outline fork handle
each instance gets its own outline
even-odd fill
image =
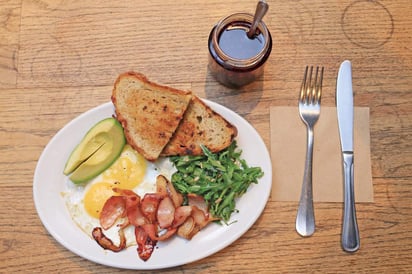
[[[306,154],[304,174],[301,193],[298,210],[296,218],[296,231],[302,236],[310,236],[314,233],[315,229],[315,223],[313,203],[312,180],[312,169],[313,149],[313,145],[314,137],[313,128],[308,126],[307,133],[307,150]]]
[[[344,212],[342,230],[342,247],[345,251],[350,252],[354,252],[358,250],[360,245],[359,233],[357,224],[355,204],[354,193],[354,183],[353,160],[353,152],[344,152],[343,155],[344,184]]]

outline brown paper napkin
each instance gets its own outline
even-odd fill
[[[270,107],[271,155],[273,173],[272,188],[272,199],[279,201],[298,201],[300,197],[306,150],[306,127],[300,118],[297,107]],[[343,175],[336,107],[322,107],[320,117],[314,128],[313,182],[313,196],[315,202],[343,202]],[[373,190],[371,170],[370,149],[369,114],[369,107],[355,107],[354,114],[354,168],[355,202],[373,202]]]

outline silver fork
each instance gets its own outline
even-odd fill
[[[315,76],[312,78],[313,70],[313,66],[311,66],[309,70],[308,65],[305,70],[304,77],[302,82],[299,100],[299,109],[300,117],[307,127],[307,148],[304,173],[301,194],[296,219],[296,231],[302,236],[309,236],[313,234],[315,230],[315,223],[313,203],[312,180],[312,170],[313,148],[314,135],[313,128],[319,117],[320,113],[320,107],[323,76],[323,66],[319,71],[319,67],[316,67]]]

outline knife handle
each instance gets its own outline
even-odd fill
[[[354,195],[354,177],[353,158],[354,160],[353,152],[344,152],[343,155],[344,181],[344,212],[342,230],[342,247],[345,251],[350,252],[354,252],[358,250],[360,245],[359,233],[358,228],[356,216],[355,202]]]

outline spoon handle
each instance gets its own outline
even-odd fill
[[[268,10],[269,7],[265,0],[260,0],[257,5],[254,17],[254,19],[250,28],[247,34],[248,37],[251,38],[255,35],[258,25]]]

